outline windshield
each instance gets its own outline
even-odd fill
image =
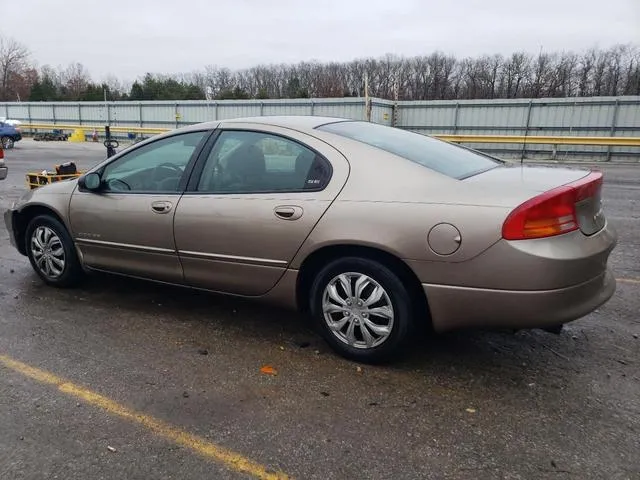
[[[462,179],[502,165],[501,161],[471,150],[444,141],[406,130],[362,121],[343,121],[320,126],[316,129],[333,133],[356,140],[381,149],[415,162],[440,173],[458,179]]]

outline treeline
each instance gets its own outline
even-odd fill
[[[96,83],[81,62],[57,69],[47,66],[36,68],[26,47],[14,40],[0,37],[0,101],[88,101],[113,100],[159,100],[316,98],[364,96],[367,82],[369,95],[381,98],[407,100],[528,98],[554,97],[640,95],[640,48],[635,45],[619,45],[606,49],[593,48],[580,52],[541,52],[537,54],[517,52],[508,56],[490,55],[460,59],[438,51],[427,56],[405,57],[389,55],[380,58],[358,59],[344,63],[301,62],[297,64],[263,65],[236,71],[215,66],[206,66],[203,70],[182,74],[147,74],[132,83],[124,83],[113,75]]]

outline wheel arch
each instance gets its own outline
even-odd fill
[[[61,214],[49,206],[41,204],[30,204],[14,214],[14,228],[16,235],[17,250],[23,255],[27,255],[25,248],[25,237],[27,226],[32,219],[39,215],[48,215],[54,218],[62,224],[71,233],[67,224],[64,220]]]
[[[429,328],[431,324],[431,316],[427,297],[415,272],[401,259],[395,255],[381,248],[356,244],[337,244],[324,246],[310,253],[301,263],[297,277],[296,288],[296,303],[300,312],[309,313],[309,296],[314,277],[325,264],[336,259],[346,257],[357,257],[377,261],[389,268],[398,275],[408,288],[410,295],[414,302],[416,318],[425,318]]]

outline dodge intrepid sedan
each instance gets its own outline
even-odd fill
[[[78,178],[30,190],[4,214],[11,240],[46,284],[59,287],[76,286],[86,272],[101,271],[277,303],[311,315],[328,343],[343,356],[363,362],[383,361],[402,351],[423,321],[435,332],[467,327],[555,329],[590,312],[610,299],[617,286],[607,263],[618,237],[602,213],[602,173],[577,169],[528,167],[505,162],[472,150],[416,133],[362,121],[307,116],[234,119],[197,124],[167,132],[134,145],[101,162]]]

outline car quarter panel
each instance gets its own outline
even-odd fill
[[[449,205],[434,203],[387,202],[344,200],[339,199],[331,207],[315,228],[292,263],[291,268],[299,268],[304,260],[312,253],[321,248],[334,245],[359,245],[377,248],[392,254],[400,259],[439,263],[450,263],[463,262],[475,257],[501,239],[501,222],[509,213],[508,209],[497,207],[480,207],[461,205]],[[430,231],[435,227],[446,224],[453,225],[460,232],[444,239],[458,249],[454,253],[446,255],[439,254],[431,248],[428,240]],[[455,236],[461,237],[457,243]]]
[[[564,288],[580,284],[599,276],[606,270],[608,259],[617,242],[617,232],[608,224],[600,232],[588,237],[578,231],[547,238],[514,241],[500,240],[476,257],[464,262],[455,262],[447,263],[413,260],[406,260],[423,284],[432,284],[501,290],[538,291]]]

